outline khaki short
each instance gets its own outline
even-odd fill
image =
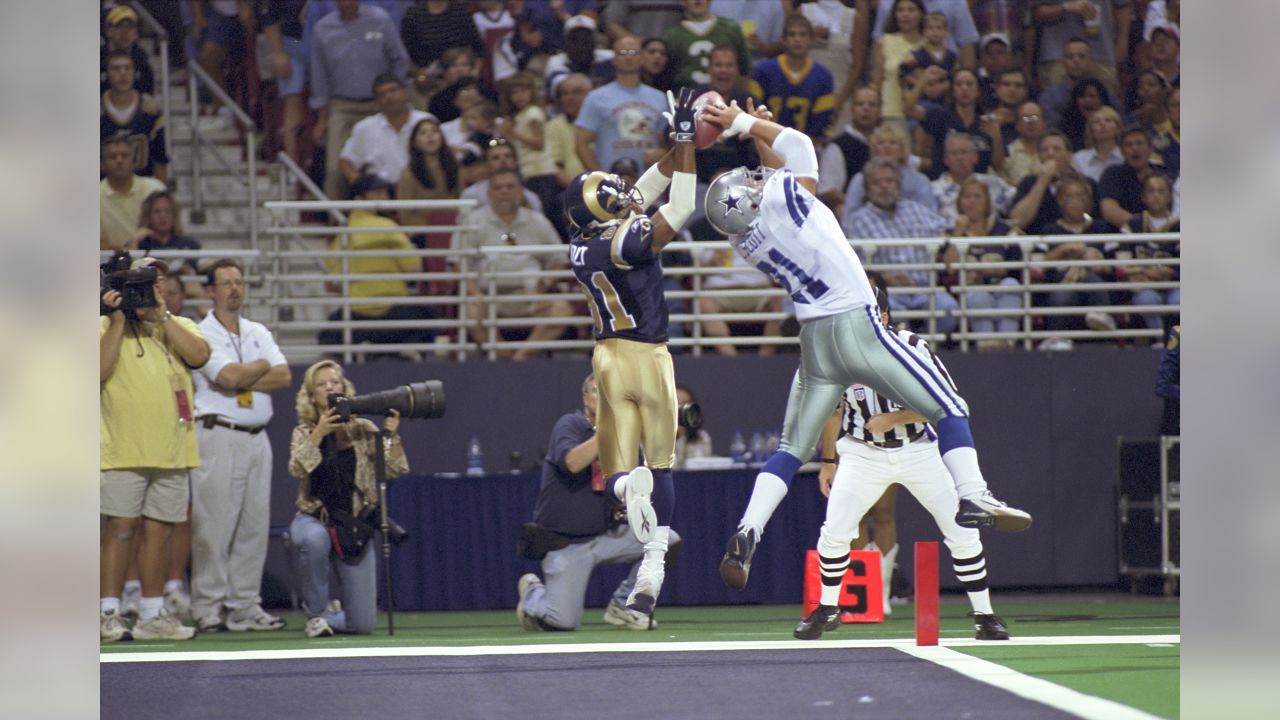
[[[723,312],[730,313],[746,313],[765,312],[770,310],[769,304],[776,299],[771,296],[749,295],[738,296],[714,297],[715,302],[719,304]],[[768,288],[761,288],[762,292]]]
[[[107,516],[129,518],[141,516],[160,521],[178,523],[186,520],[190,494],[188,469],[131,468],[100,471],[100,513]]]

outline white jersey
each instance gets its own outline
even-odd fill
[[[786,168],[779,168],[765,182],[757,216],[743,236],[730,239],[736,250],[749,262],[778,282],[794,300],[797,319],[802,322],[839,314],[866,305],[875,305],[874,294],[860,260],[851,247],[833,213],[798,182],[794,174]]]

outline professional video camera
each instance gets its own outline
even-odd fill
[[[678,425],[691,432],[696,432],[701,429],[703,422],[703,416],[699,405],[695,402],[689,402],[678,406],[677,413]]]
[[[408,384],[388,390],[351,397],[331,393],[328,398],[329,407],[337,410],[338,422],[347,422],[353,414],[389,415],[391,410],[397,410],[402,418],[436,419],[445,416],[446,402],[442,382],[436,379]]]
[[[153,307],[159,305],[155,291],[155,283],[158,278],[158,270],[152,267],[132,269],[132,257],[127,251],[117,251],[101,267],[102,273],[100,296],[110,290],[116,290],[121,294],[122,304],[120,308],[130,317],[136,317],[137,309]],[[100,302],[100,312],[104,315],[110,314],[113,310]]]

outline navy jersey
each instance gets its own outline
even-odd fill
[[[570,261],[575,274],[589,300],[588,305],[593,317],[596,340],[620,338],[649,343],[665,343],[668,339],[668,313],[664,295],[661,261],[652,253],[653,227],[649,217],[642,215],[633,215],[627,218],[607,223],[599,234],[584,238],[578,231],[573,233],[570,246]]]
[[[774,121],[815,138],[822,138],[833,121],[835,110],[833,76],[826,67],[807,58],[803,66],[796,71],[785,66],[786,56],[757,61],[747,85],[750,94],[763,99],[774,116]]]
[[[549,448],[543,462],[540,488],[534,511],[534,520],[546,528],[568,536],[586,538],[601,534],[612,526],[612,508],[603,495],[592,491],[593,463],[574,474],[565,465],[568,452],[595,435],[595,430],[584,414],[580,411],[561,416],[551,434]]]
[[[168,164],[169,160],[165,147],[165,124],[157,102],[152,96],[139,94],[135,105],[121,112],[108,102],[107,93],[103,93],[100,108],[100,138],[104,140],[121,133],[125,134],[132,150],[134,171],[138,176],[154,177],[156,164]]]

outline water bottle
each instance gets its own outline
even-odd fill
[[[752,433],[750,446],[751,452],[751,464],[754,466],[759,466],[764,464],[768,457],[767,442],[765,436],[761,431],[758,430]]]
[[[778,451],[780,446],[780,432],[776,430],[771,430],[766,437],[766,444],[767,450],[770,456]]]
[[[466,475],[472,477],[484,475],[483,460],[481,444],[477,434],[473,434],[470,439],[467,446],[467,456]]]
[[[737,467],[741,467],[745,466],[747,459],[746,457],[747,449],[742,433],[739,431],[734,433],[729,450],[733,466]]]

